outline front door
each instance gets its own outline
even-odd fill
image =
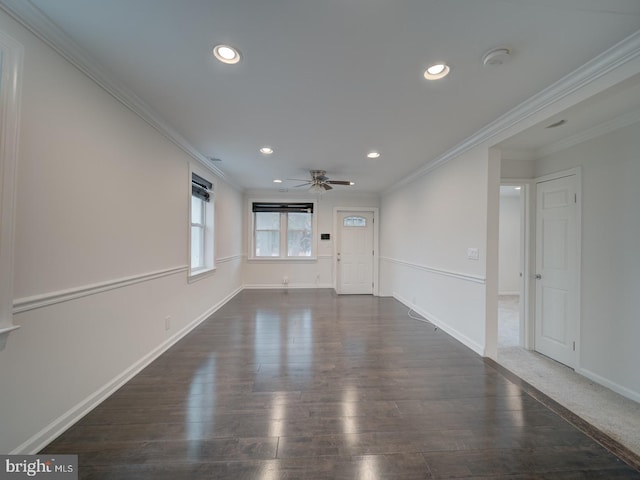
[[[579,322],[578,315],[578,290],[579,286],[578,271],[578,238],[577,178],[576,174],[537,183],[536,267],[536,307],[535,350],[574,369],[577,364],[576,343],[578,339]]]
[[[373,294],[373,267],[374,253],[373,249],[374,229],[374,212],[360,212],[338,211],[338,231],[336,257],[337,279],[336,289],[339,294]]]

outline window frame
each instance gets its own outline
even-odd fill
[[[189,170],[189,187],[188,230],[188,278],[189,282],[195,281],[205,277],[211,274],[216,270],[215,261],[215,185],[212,174],[206,172],[191,166]],[[201,219],[204,223],[193,222],[193,198],[198,196],[193,194],[192,187],[192,183],[195,174],[213,185],[210,190],[210,196],[208,202],[201,199],[203,208]],[[199,266],[193,267],[193,227],[197,227],[202,229],[202,247],[201,252],[202,262]]]
[[[317,219],[318,215],[317,206],[317,201],[308,199],[278,199],[248,198],[248,205],[249,226],[248,237],[249,250],[248,258],[250,261],[267,262],[302,262],[317,261],[318,240],[317,239]],[[280,256],[256,256],[256,218],[252,208],[254,203],[308,203],[313,205],[313,211],[311,214],[311,256],[288,256],[288,214],[285,212],[280,212],[279,235]]]

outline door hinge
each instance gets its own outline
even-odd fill
[[[573,341],[573,350],[574,352],[576,348],[575,347],[575,341]]]
[[[574,203],[578,204],[577,203],[577,194],[578,193],[574,194]]]
[[[372,250],[372,256],[375,256],[375,252],[376,251]]]

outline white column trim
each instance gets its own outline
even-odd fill
[[[0,31],[0,68],[1,72],[0,85],[0,351],[4,348],[9,333],[19,327],[13,324],[12,306],[13,300],[13,267],[17,178],[16,174],[18,161],[21,88],[24,51],[23,46],[11,37]]]

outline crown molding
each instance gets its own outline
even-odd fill
[[[196,150],[186,139],[167,123],[142,100],[130,90],[114,79],[59,27],[54,23],[40,10],[28,0],[0,0],[0,9],[4,11],[37,37],[53,49],[70,63],[166,138],[188,155],[217,176],[239,190],[244,190],[235,181],[225,174],[206,157]]]
[[[584,142],[614,131],[634,124],[640,122],[640,110],[636,110],[619,116],[578,133],[550,144],[535,151],[537,158],[542,158],[569,148]]]
[[[414,181],[467,151],[499,135],[508,129],[591,84],[621,66],[635,59],[640,57],[640,30],[639,30],[575,70],[518,105],[461,142],[443,154],[428,162],[422,167],[384,191],[383,194],[388,194]]]

